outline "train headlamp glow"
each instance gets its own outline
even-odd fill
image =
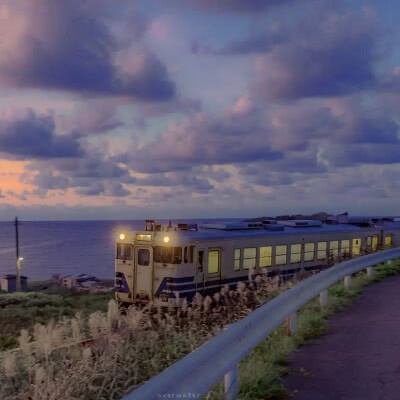
[[[166,235],[163,239],[165,243],[168,243],[170,240],[171,239],[167,236]]]
[[[119,236],[120,240],[124,240],[126,236],[124,233],[121,233]]]

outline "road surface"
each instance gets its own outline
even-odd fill
[[[348,308],[329,319],[330,332],[308,345],[304,346],[290,356],[288,365],[293,369],[286,381],[290,394],[288,398],[296,400],[400,400],[400,276],[394,276],[367,287],[358,299]]]

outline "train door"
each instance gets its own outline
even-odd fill
[[[221,248],[208,248],[206,255],[205,279],[207,287],[211,287],[221,283]]]
[[[153,299],[153,250],[151,246],[139,245],[141,246],[135,246],[135,270],[136,274],[135,285],[135,289],[136,297],[151,300]]]

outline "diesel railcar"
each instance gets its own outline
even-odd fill
[[[382,249],[400,246],[400,219],[393,217],[388,218],[372,217],[349,217],[344,218],[331,218],[324,222],[312,220],[269,220],[196,225],[182,224],[163,226],[151,220],[147,221],[144,231],[124,231],[119,234],[116,241],[115,274],[115,290],[117,302],[126,306],[135,303],[145,303],[150,301],[163,306],[180,306],[184,299],[190,301],[197,292],[203,295],[212,294],[227,285],[233,287],[239,282],[247,282],[258,275],[272,276],[277,274],[288,277],[303,271],[321,270],[344,258],[355,257]]]

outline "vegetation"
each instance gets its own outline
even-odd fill
[[[293,282],[280,285],[277,280],[263,280],[259,278],[249,288],[242,284],[234,291],[226,288],[212,298],[197,296],[190,307],[186,305],[181,309],[162,310],[152,306],[140,309],[132,307],[124,315],[120,315],[115,300],[109,300],[107,312],[97,311],[84,314],[80,312],[71,317],[65,316],[73,314],[75,307],[95,309],[90,300],[80,299],[78,294],[73,294],[72,304],[63,315],[55,313],[57,321],[51,320],[45,324],[37,324],[23,328],[18,340],[19,348],[0,353],[0,398],[6,400],[28,399],[117,399],[195,349],[219,332],[228,324],[241,319],[255,308],[292,286]],[[286,393],[282,378],[287,371],[286,356],[305,341],[315,338],[327,329],[326,318],[349,303],[370,281],[363,272],[354,277],[352,290],[344,290],[339,284],[330,289],[328,306],[321,308],[317,302],[311,302],[300,311],[298,318],[298,335],[287,338],[284,326],[278,329],[240,364],[241,389],[241,399],[282,399]],[[389,275],[400,272],[400,263],[376,267],[375,281]],[[207,397],[213,399],[222,397],[220,384]],[[107,299],[99,297],[98,309]],[[64,301],[55,296],[53,305]],[[35,303],[40,297],[28,301]],[[47,319],[52,313],[45,313]]]
[[[66,289],[58,288],[44,291],[20,293],[0,294],[0,351],[19,346],[17,340],[21,329],[32,329],[35,324],[45,324],[52,320],[57,321],[65,317],[72,317],[78,312],[83,312],[84,316],[96,311],[106,311],[108,302],[114,296],[113,293],[97,293],[89,294]]]

